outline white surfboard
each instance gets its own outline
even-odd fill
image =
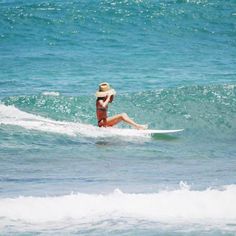
[[[168,134],[180,132],[184,130],[185,129],[167,130],[153,130],[155,129],[140,130],[128,128],[118,128],[114,127],[102,128],[93,127],[98,131],[100,137],[101,136],[113,136],[113,135],[129,137],[143,137],[147,135],[160,134]]]
[[[146,129],[148,130],[138,130],[138,132],[140,132],[144,134],[166,134],[180,132],[184,130],[185,129],[170,130],[150,130]]]

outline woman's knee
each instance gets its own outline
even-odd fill
[[[124,119],[128,117],[127,113],[124,113],[120,114],[121,118]]]

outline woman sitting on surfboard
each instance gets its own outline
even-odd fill
[[[104,82],[100,84],[99,85],[99,89],[96,93],[97,100],[96,101],[96,111],[98,123],[99,128],[100,127],[111,127],[117,124],[122,121],[123,121],[137,129],[147,129],[147,125],[141,125],[134,122],[126,113],[118,114],[112,117],[108,117],[107,113],[108,107],[108,103],[112,103],[113,100],[116,93],[115,89],[111,89],[110,85],[108,83]]]

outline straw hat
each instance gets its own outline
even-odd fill
[[[96,93],[95,96],[98,97],[106,97],[108,95],[115,95],[116,93],[116,91],[110,87],[110,85],[106,82],[102,82],[104,83],[99,84],[99,89]]]

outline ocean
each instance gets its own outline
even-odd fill
[[[200,235],[209,236],[236,235],[236,45],[236,0],[83,0],[79,1],[45,0],[0,0],[0,235],[57,235],[162,236],[196,236]],[[148,124],[150,129],[185,129],[180,133],[144,135],[122,123],[113,128],[97,128],[95,96],[99,83],[107,81],[117,92],[113,103],[109,105],[109,116],[125,112],[138,123]]]

